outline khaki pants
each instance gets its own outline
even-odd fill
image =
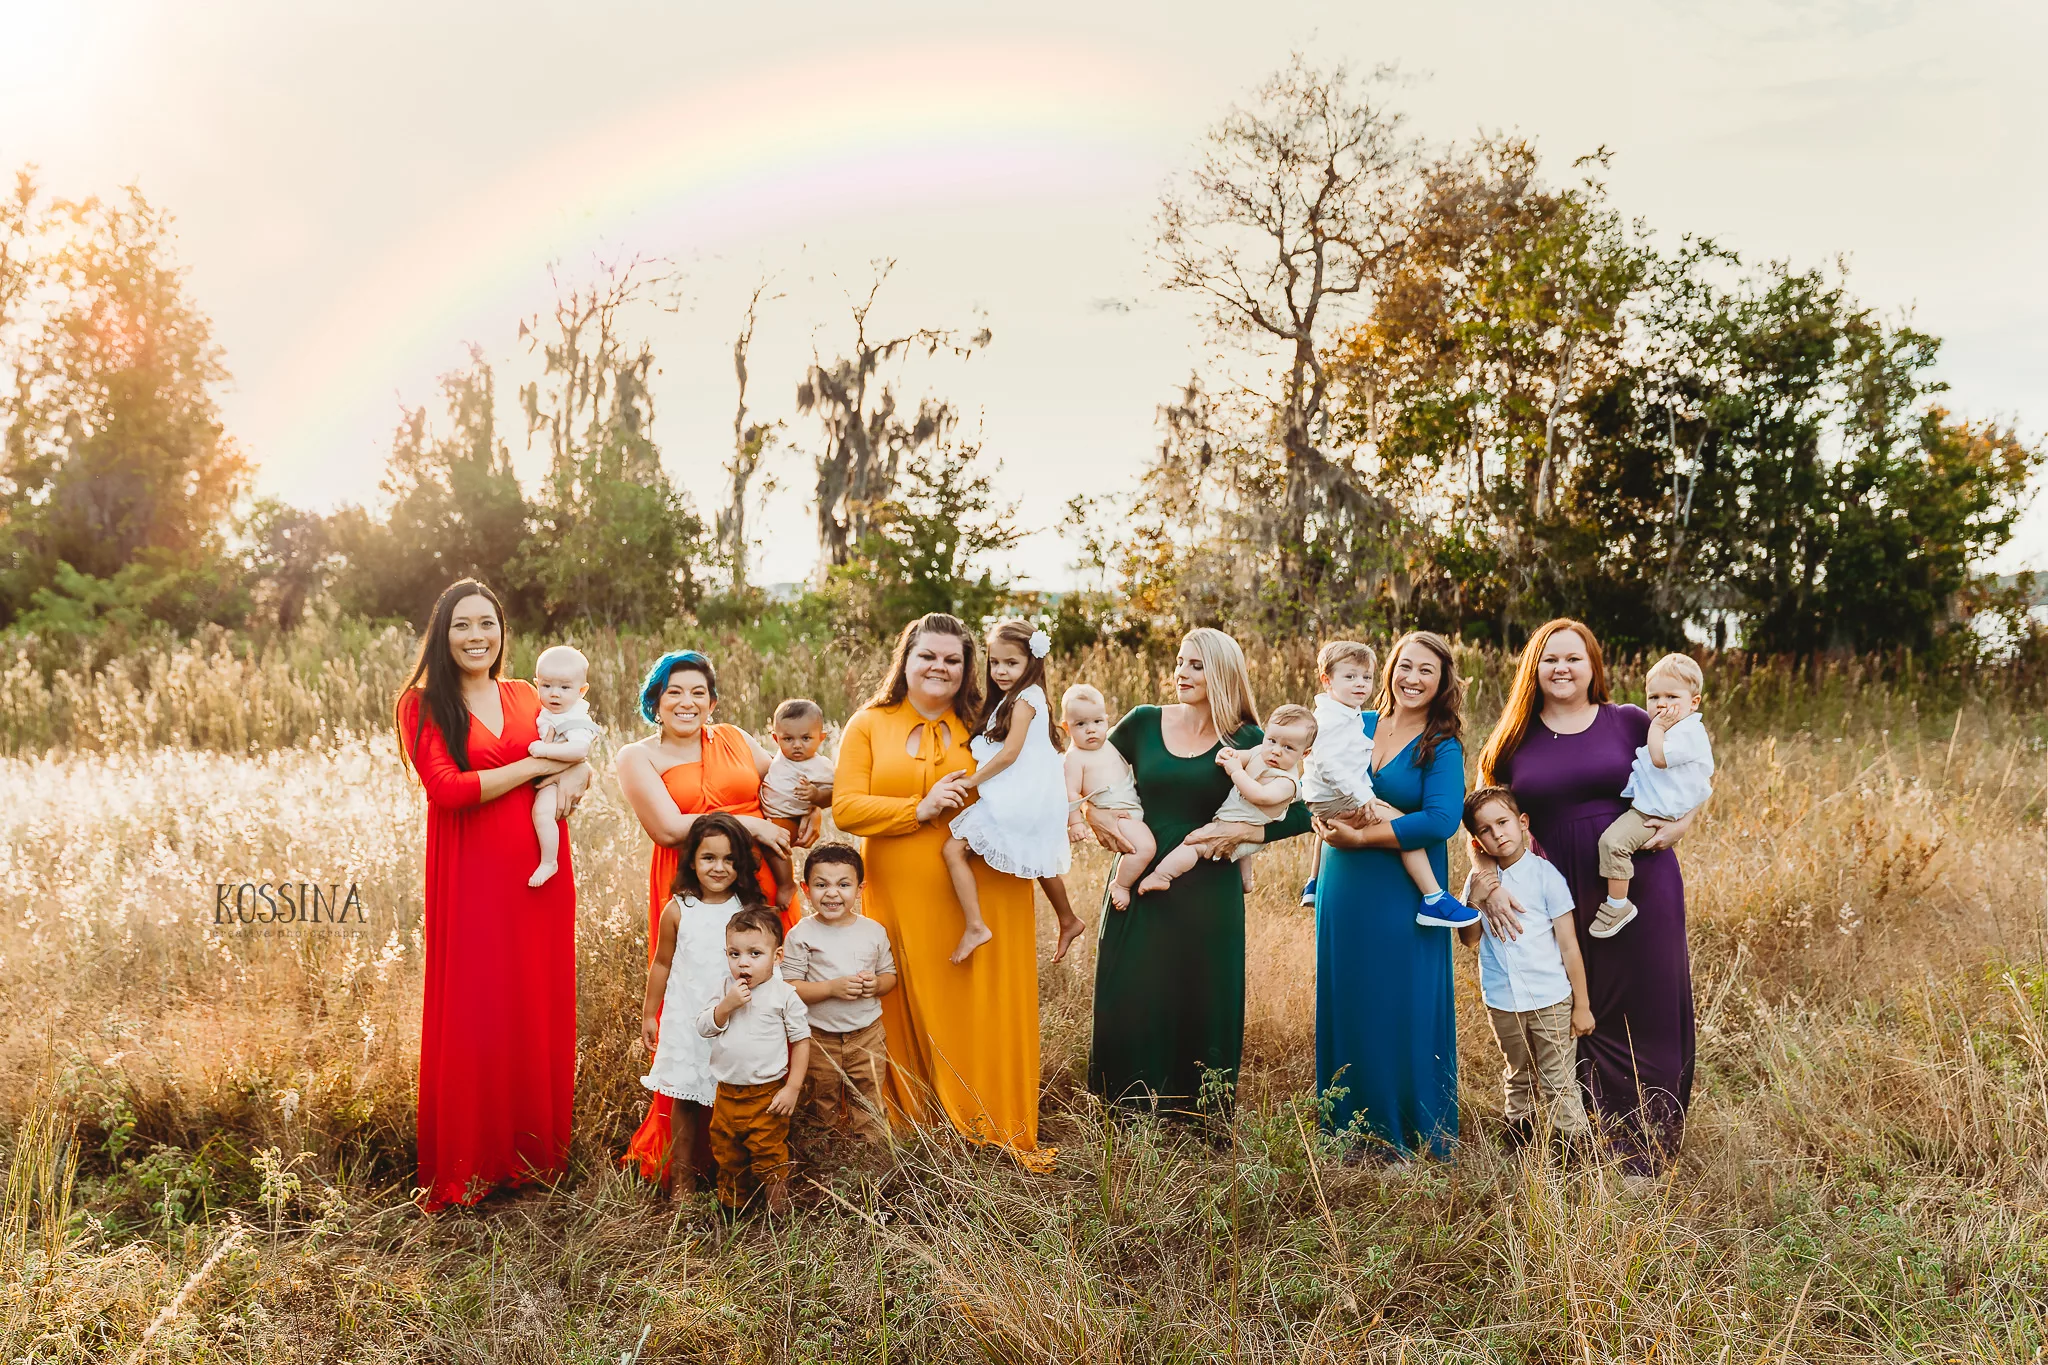
[[[1645,816],[1632,806],[1614,820],[1598,839],[1599,872],[1602,877],[1608,879],[1631,880],[1634,874],[1633,856],[1652,835]]]
[[[888,1140],[884,1088],[888,1065],[884,1025],[879,1018],[868,1027],[841,1032],[812,1027],[812,1056],[806,1079],[809,1112],[821,1125],[849,1133],[861,1141],[880,1144]]]
[[[746,1206],[758,1184],[771,1184],[788,1179],[791,1164],[787,1145],[790,1118],[769,1113],[768,1105],[787,1080],[783,1078],[748,1086],[718,1084],[710,1129],[711,1144],[718,1168],[717,1195],[721,1204],[735,1211]]]
[[[1551,1125],[1558,1133],[1575,1137],[1589,1132],[1589,1124],[1575,1071],[1577,1045],[1570,1032],[1571,1001],[1566,1001],[1541,1009],[1519,1012],[1488,1009],[1493,1028],[1505,1058],[1505,1106],[1508,1121],[1533,1119],[1537,1115],[1539,1093],[1549,1112]]]

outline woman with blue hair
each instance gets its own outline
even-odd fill
[[[739,726],[713,722],[718,697],[717,676],[711,660],[697,650],[666,652],[650,669],[641,693],[641,713],[656,733],[619,749],[614,766],[623,793],[654,845],[649,872],[649,954],[653,955],[661,912],[669,899],[680,847],[696,819],[715,812],[734,816],[760,848],[764,862],[788,867],[790,835],[762,814],[759,788],[775,753]],[[642,1177],[659,1183],[669,1178],[671,1150],[685,1158],[687,1173],[707,1177],[712,1173],[708,1137],[709,1095],[702,1104],[656,1093],[647,1116],[629,1144],[625,1160],[638,1163]],[[764,865],[763,890],[790,923],[791,887],[779,883]]]

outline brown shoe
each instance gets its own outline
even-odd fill
[[[1605,939],[1613,936],[1637,915],[1637,908],[1631,900],[1625,900],[1618,905],[1603,899],[1597,910],[1594,922],[1588,931],[1591,937]]]
[[[792,1212],[793,1202],[789,1187],[789,1182],[786,1178],[765,1183],[765,1193],[768,1212],[774,1216],[786,1216]]]

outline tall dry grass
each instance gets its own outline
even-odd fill
[[[411,669],[418,641],[408,630],[317,618],[290,634],[252,637],[216,632],[186,641],[160,640],[112,653],[90,642],[12,638],[0,643],[0,754],[31,756],[53,752],[124,753],[163,746],[257,755],[278,748],[341,743],[389,729],[393,696]],[[2041,704],[2045,680],[2024,666],[1929,672],[1910,659],[1839,658],[1808,663],[1730,653],[1705,659],[1707,689],[1720,722],[1748,732],[1842,734],[1919,728],[1974,704],[2027,710]],[[719,670],[721,719],[761,730],[780,699],[809,695],[836,719],[851,714],[873,690],[888,660],[887,645],[869,640],[805,641],[760,648],[740,634],[682,627],[654,636],[583,627],[561,636],[591,658],[591,709],[620,736],[636,730],[639,687],[647,669],[666,649],[695,648],[711,654]],[[1165,697],[1174,661],[1171,640],[1140,650],[1100,645],[1052,658],[1052,692],[1077,679],[1095,683],[1116,709]],[[1284,700],[1306,701],[1316,689],[1314,641],[1243,641],[1257,695],[1268,708]],[[1488,719],[1504,697],[1514,658],[1491,648],[1459,646],[1470,715]],[[530,677],[537,653],[558,639],[514,633],[505,657],[509,676]],[[1617,692],[1640,699],[1645,659],[1610,660]]]
[[[1700,1020],[1700,1080],[1685,1155],[1667,1185],[1632,1192],[1602,1169],[1569,1178],[1496,1149],[1497,1063],[1468,956],[1458,967],[1465,1143],[1456,1162],[1386,1170],[1339,1164],[1315,1125],[1312,923],[1292,902],[1306,851],[1269,850],[1250,910],[1251,972],[1244,1105],[1220,1141],[1148,1123],[1109,1125],[1083,1092],[1091,960],[1045,971],[1042,986],[1049,1177],[925,1133],[887,1170],[851,1164],[813,1139],[803,1146],[810,1201],[793,1223],[727,1228],[649,1198],[611,1160],[637,1117],[645,843],[609,785],[577,817],[581,1004],[577,1142],[564,1186],[426,1220],[407,1205],[418,1004],[421,807],[371,709],[305,710],[295,749],[241,742],[211,710],[300,677],[283,657],[193,665],[183,692],[159,691],[147,744],[132,733],[149,702],[94,703],[55,754],[0,760],[0,1098],[7,1176],[0,1216],[0,1350],[8,1360],[967,1360],[2040,1360],[2048,1326],[2048,989],[2043,912],[2048,761],[2037,716],[1996,700],[1942,713],[1902,690],[1827,674],[1803,697],[1788,672],[1730,670],[1713,685],[1721,793],[1685,849]],[[216,883],[285,880],[358,885],[366,925],[215,925]],[[727,703],[751,719],[778,688],[851,698],[863,689],[854,657],[742,662],[732,649]],[[1080,663],[1124,704],[1156,694],[1162,661],[1104,654]],[[1269,702],[1300,683],[1305,650],[1254,651]],[[643,647],[626,643],[599,708],[616,707]],[[1479,708],[1499,697],[1500,661],[1472,655]],[[1103,860],[1084,854],[1076,880],[1099,886]]]

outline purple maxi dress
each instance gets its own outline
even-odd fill
[[[1582,734],[1560,736],[1535,719],[1519,750],[1504,760],[1498,778],[1513,790],[1541,850],[1562,872],[1575,895],[1575,924],[1586,970],[1595,1031],[1579,1042],[1578,1069],[1596,1121],[1633,1173],[1654,1174],[1677,1154],[1695,1075],[1695,1024],[1682,876],[1675,850],[1637,853],[1631,895],[1639,915],[1613,938],[1593,939],[1587,932],[1607,891],[1598,870],[1598,839],[1609,823],[1629,805],[1619,794],[1628,781],[1635,749],[1646,742],[1650,717],[1637,706],[1608,704]]]

